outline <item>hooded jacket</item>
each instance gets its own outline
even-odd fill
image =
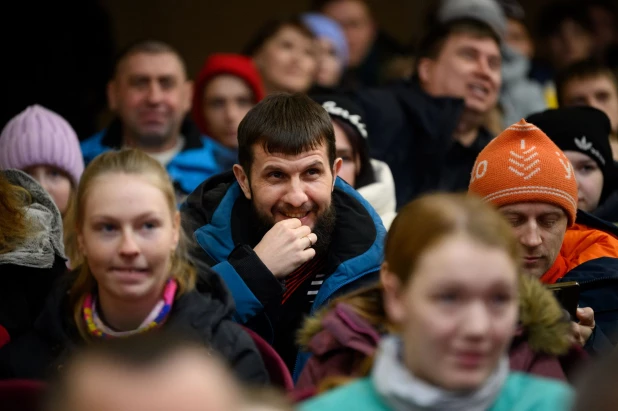
[[[167,320],[163,326],[165,330],[203,342],[222,358],[242,381],[258,384],[268,383],[268,376],[260,355],[250,336],[231,320],[234,304],[231,296],[217,275],[202,273],[195,289],[177,297]],[[19,339],[14,340],[0,349],[0,379],[14,378],[39,379],[52,377],[75,348],[84,343],[73,320],[73,315],[69,300],[69,290],[76,273],[71,273],[58,281],[48,299],[42,313],[35,323],[33,331]]]
[[[0,254],[0,273],[2,277],[2,286],[0,286],[0,323],[8,332],[13,340],[30,330],[41,311],[54,280],[66,271],[63,239],[62,218],[59,211],[53,201],[42,187],[32,178],[24,172],[16,170],[0,171],[11,184],[26,189],[30,195],[32,203],[25,209],[25,216],[31,224],[29,236],[26,241],[17,248],[7,253]]]
[[[226,148],[208,137],[201,136],[199,131],[190,120],[184,119],[180,133],[185,139],[184,147],[166,166],[167,171],[177,191],[181,194],[187,194],[191,192],[201,183],[213,175],[230,169],[237,160],[237,151]],[[97,133],[81,143],[81,148],[86,165],[98,155],[108,151],[122,148],[122,125],[120,119],[115,119],[108,128]]]
[[[579,348],[569,345],[569,325],[559,304],[550,292],[544,288],[538,280],[522,277],[520,289],[520,325],[516,336],[512,341],[509,353],[511,370],[520,371],[545,377],[567,380],[568,375],[576,366],[587,358],[586,354]],[[328,377],[362,377],[368,371],[367,362],[374,354],[381,337],[377,330],[351,306],[345,303],[338,303],[333,309],[320,312],[313,318],[308,319],[299,335],[300,344],[312,354],[301,373],[296,386],[300,390],[315,389]]]
[[[585,212],[578,210],[576,224],[567,230],[560,252],[553,265],[541,278],[543,283],[568,282],[575,281],[579,283],[580,289],[579,307],[590,307],[594,310],[596,327],[586,346],[587,351],[593,353],[606,352],[618,343],[618,228]]]
[[[282,330],[273,329],[281,316],[294,315],[300,320],[302,313],[282,313],[281,306],[283,287],[252,250],[260,239],[252,239],[251,224],[251,203],[244,196],[231,171],[214,177],[203,184],[191,194],[181,208],[186,231],[192,235],[200,247],[194,251],[194,262],[200,267],[211,266],[223,279],[231,291],[236,303],[236,320],[249,326],[274,345],[285,360],[296,355],[295,334],[297,328]],[[325,271],[326,277],[310,309],[311,314],[335,296],[377,279],[383,255],[383,243],[386,232],[378,216],[370,205],[352,187],[337,177],[332,197],[332,201],[336,209],[337,220],[328,253]],[[302,367],[303,359],[298,357],[295,368]],[[278,341],[273,340],[277,333],[283,333]]]
[[[472,169],[477,156],[492,138],[487,129],[481,128],[475,141],[467,148],[454,140],[453,135],[463,111],[464,103],[462,99],[439,97],[433,97],[424,92],[416,79],[398,82],[378,89],[373,89],[355,92],[352,96],[363,108],[366,114],[365,118],[369,133],[370,156],[387,163],[392,172],[395,183],[397,203],[398,208],[422,194],[435,191],[462,192],[467,190]]]

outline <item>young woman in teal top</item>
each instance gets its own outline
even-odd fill
[[[300,409],[304,411],[354,410],[359,411],[461,410],[472,411],[533,410],[546,411],[571,409],[572,390],[561,382],[510,371],[507,352],[518,321],[518,293],[522,283],[519,272],[519,245],[513,237],[511,228],[495,210],[474,197],[450,194],[438,194],[420,198],[401,209],[388,232],[381,275],[386,312],[400,332],[383,340],[376,355],[370,376],[339,388],[305,402]]]

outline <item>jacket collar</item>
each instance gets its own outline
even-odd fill
[[[112,120],[109,126],[104,132],[101,142],[102,145],[116,149],[120,149],[122,146],[122,121],[117,117]],[[181,126],[181,133],[185,138],[185,144],[182,150],[183,151],[202,147],[200,132],[195,124],[186,116]]]

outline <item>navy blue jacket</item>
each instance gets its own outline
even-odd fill
[[[181,208],[185,230],[190,233],[199,245],[193,254],[197,267],[209,266],[221,276],[231,291],[236,304],[236,320],[250,327],[272,342],[276,331],[272,327],[280,313],[281,299],[284,290],[282,285],[259,259],[253,250],[261,238],[254,238],[251,227],[251,203],[244,196],[232,173],[228,172],[214,177],[204,183],[189,196]],[[337,295],[377,280],[383,256],[384,239],[386,232],[377,213],[356,191],[341,179],[337,178],[332,200],[336,210],[337,220],[327,258],[327,278],[322,285],[307,315],[313,313]],[[295,329],[289,331],[293,354],[292,361],[296,354]],[[285,361],[286,355],[279,350]]]
[[[594,354],[606,352],[618,343],[618,254],[607,249],[604,254],[581,263],[572,269],[557,282],[564,282],[577,281],[580,286],[580,294],[579,307],[590,307],[594,310],[596,327],[593,334],[585,347],[589,353]],[[586,227],[604,232],[614,238],[616,244],[614,248],[618,251],[618,228],[614,225],[606,222],[585,212],[578,210],[576,223]]]
[[[422,194],[435,191],[462,192],[467,191],[471,172],[477,156],[493,137],[486,129],[481,128],[474,142],[468,148],[454,140],[453,136],[464,108],[464,100],[456,98],[430,96],[422,90],[417,80],[403,80],[381,88],[361,90],[350,95],[353,99],[364,108],[366,122],[369,134],[370,157],[386,162],[393,173],[398,208]]]

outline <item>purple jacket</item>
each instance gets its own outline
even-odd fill
[[[521,288],[520,295],[520,326],[509,351],[511,369],[537,375],[567,381],[572,370],[588,358],[582,347],[570,345],[568,341],[570,323],[564,321],[563,311],[551,293],[545,290],[537,280],[529,281],[525,280]],[[318,321],[308,322],[303,332],[304,344],[307,350],[312,353],[296,384],[296,390],[316,389],[325,378],[338,376],[354,378],[363,376],[362,363],[375,352],[381,335],[347,303],[338,303],[332,310],[324,312]]]

